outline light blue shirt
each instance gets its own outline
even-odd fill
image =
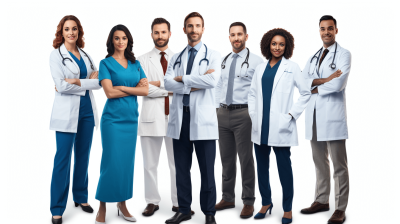
[[[190,49],[193,48],[195,49],[194,53],[194,57],[196,57],[197,53],[201,47],[202,46],[202,42],[199,43],[193,47],[192,48],[189,44],[187,45],[188,51],[188,55],[187,60],[188,62],[191,54]]]
[[[245,61],[248,51],[246,48],[239,52],[238,55],[236,65],[234,82],[233,87],[233,99],[232,104],[248,104],[248,94],[251,84],[253,75],[256,67],[263,62],[262,58],[250,52],[248,61],[249,65],[247,70],[247,64],[243,64],[243,69],[241,64]],[[228,85],[229,77],[229,73],[230,67],[233,59],[234,51],[228,58],[227,58],[224,69],[221,69],[221,75],[218,83],[216,89],[215,100],[216,108],[220,108],[220,103],[226,104],[226,97]],[[226,56],[222,58],[222,62],[223,61]]]

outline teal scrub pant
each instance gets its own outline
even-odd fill
[[[50,209],[53,216],[62,216],[65,210],[67,202],[69,190],[71,158],[72,150],[74,148],[74,160],[73,183],[72,190],[73,196],[73,200],[78,203],[88,203],[88,169],[90,152],[94,128],[94,120],[93,113],[85,116],[79,116],[77,133],[56,132],[56,137],[57,151],[54,160],[54,165],[51,183],[51,204]]]

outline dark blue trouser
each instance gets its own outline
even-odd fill
[[[191,211],[192,196],[191,177],[190,168],[191,170],[193,147],[194,144],[201,174],[201,180],[200,201],[201,209],[205,215],[215,215],[216,193],[216,189],[214,175],[214,169],[216,150],[216,144],[215,140],[204,140],[190,141],[190,113],[187,108],[187,112],[184,107],[181,131],[179,140],[173,139],[174,156],[176,171],[176,180],[179,211],[184,214],[189,214]]]
[[[292,210],[292,204],[294,192],[293,183],[293,176],[290,157],[291,153],[290,151],[290,147],[273,147],[276,157],[280,181],[282,186],[283,196],[283,209],[286,213]],[[258,180],[260,193],[262,197],[262,206],[270,205],[272,203],[270,182],[269,173],[269,158],[271,150],[271,147],[263,144],[261,145],[254,144],[256,158],[257,162],[257,166]]]
[[[57,151],[54,160],[54,164],[51,185],[51,202],[50,209],[53,216],[62,215],[65,210],[68,198],[70,178],[70,169],[72,149],[74,149],[74,167],[72,191],[73,195],[73,200],[78,203],[87,203],[88,193],[88,169],[90,152],[92,141],[94,126],[94,122],[93,113],[84,115],[79,114],[77,133],[56,132],[56,137]]]

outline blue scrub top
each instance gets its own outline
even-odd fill
[[[89,94],[89,90],[86,90],[85,95],[83,96],[81,96],[80,103],[80,109],[79,111],[80,115],[86,114],[84,115],[89,115],[93,116],[93,111],[91,103]],[[80,60],[73,54],[70,51],[69,53],[76,63],[77,63],[80,70],[80,79],[86,79],[87,75],[87,70],[86,65],[81,54]]]
[[[262,83],[263,105],[263,115],[261,133],[261,144],[268,145],[269,129],[270,111],[271,99],[273,87],[274,79],[281,62],[281,60],[278,62],[271,68],[270,63],[268,62],[262,78]]]

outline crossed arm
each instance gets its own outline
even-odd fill
[[[109,79],[103,79],[101,82],[102,85],[106,95],[108,99],[125,97],[130,95],[143,96],[147,96],[149,91],[149,86],[147,78],[142,78],[139,82],[136,87],[118,86],[113,86],[112,81]]]

